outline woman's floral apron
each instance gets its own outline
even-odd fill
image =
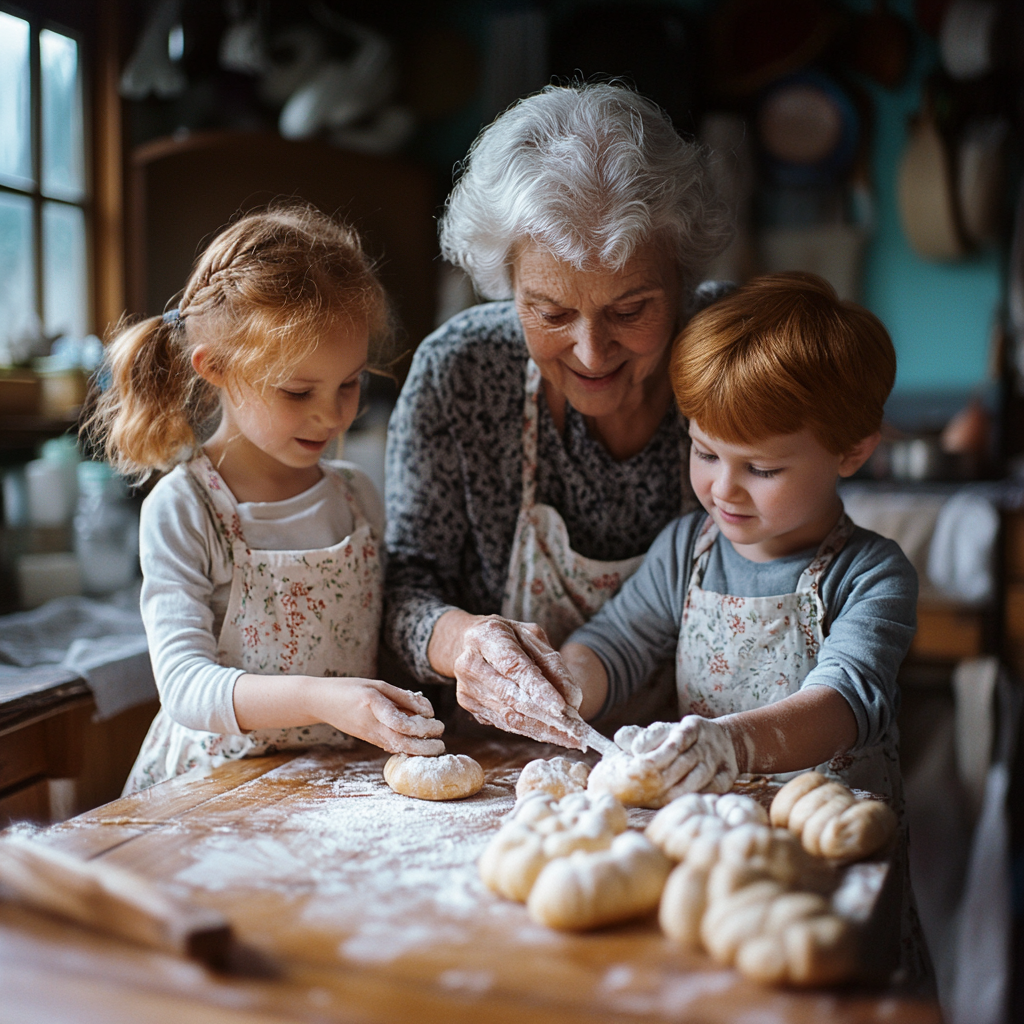
[[[544,628],[553,647],[557,649],[574,630],[588,621],[638,568],[644,556],[640,555],[620,560],[606,561],[586,557],[572,550],[565,521],[554,507],[536,502],[536,483],[539,428],[539,396],[542,380],[538,365],[529,358],[526,371],[523,434],[522,495],[501,609],[502,616],[518,621],[537,623]],[[624,721],[636,721],[658,702],[657,697],[643,688],[626,708],[616,709],[616,719],[624,714]],[[687,462],[685,450],[680,450],[681,474],[687,475]]]
[[[341,471],[325,465],[321,468],[336,490],[336,500],[347,502],[354,521],[351,534],[336,545],[320,550],[274,551],[250,549],[245,542],[234,498],[206,456],[201,456],[187,466],[199,498],[206,504],[233,566],[230,595],[218,641],[217,663],[262,675],[284,674],[323,677],[374,677],[382,606],[382,572],[377,540]],[[132,793],[201,765],[210,768],[232,759],[321,744],[348,746],[353,740],[326,723],[301,727],[254,730],[240,735],[205,733],[178,724],[162,708],[153,722],[124,791]]]
[[[703,590],[701,585],[719,529],[709,516],[696,539],[676,654],[676,681],[681,715],[694,714],[712,718],[761,707],[796,693],[815,665],[824,639],[825,610],[820,594],[821,577],[852,534],[855,525],[844,513],[800,576],[795,593],[766,597],[742,597]],[[894,856],[893,870],[902,875],[902,968],[911,979],[929,978],[931,967],[909,883],[904,806],[898,752],[898,733],[894,726],[880,743],[832,759],[816,769],[854,789],[866,790],[885,798],[897,812],[903,837]],[[780,782],[801,772],[774,776]]]

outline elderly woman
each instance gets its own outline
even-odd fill
[[[580,696],[555,649],[594,613],[635,569],[660,528],[691,506],[684,425],[675,411],[667,371],[670,341],[702,299],[696,286],[708,262],[726,246],[730,230],[724,209],[712,193],[702,151],[680,137],[657,106],[626,88],[605,84],[548,88],[516,104],[481,133],[447,205],[440,227],[442,255],[469,274],[479,294],[499,301],[471,308],[455,316],[420,344],[391,421],[387,457],[388,569],[384,639],[419,681],[455,683],[458,702],[481,722],[564,746],[583,746]],[[592,718],[604,709],[582,706],[582,716]]]

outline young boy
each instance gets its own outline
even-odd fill
[[[899,698],[895,675],[915,633],[916,572],[895,543],[851,524],[837,492],[837,482],[861,467],[878,445],[884,402],[894,383],[896,363],[891,339],[875,315],[840,299],[825,281],[811,274],[789,273],[758,278],[693,317],[676,342],[669,371],[680,410],[689,420],[691,482],[704,509],[670,523],[656,539],[641,567],[606,606],[562,646],[562,658],[585,694],[580,714],[591,719],[623,700],[674,651],[682,729],[658,758],[674,791],[727,791],[739,773],[784,773],[817,767],[847,784],[885,796],[902,809],[896,720]]]

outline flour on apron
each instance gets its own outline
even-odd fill
[[[340,471],[323,464],[321,468],[333,485],[336,500],[348,503],[354,523],[349,536],[326,549],[287,551],[251,550],[244,541],[236,501],[206,456],[201,456],[188,465],[198,497],[206,503],[233,567],[230,596],[218,640],[217,663],[262,675],[305,675],[317,677],[374,677],[382,606],[382,573],[377,538]],[[178,724],[161,708],[153,722],[124,791],[132,793],[201,765],[210,768],[233,759],[316,745],[351,746],[352,739],[326,723],[300,727],[254,730],[240,735],[205,733]]]
[[[539,430],[539,396],[542,380],[539,366],[530,358],[526,371],[523,432],[522,496],[501,609],[502,616],[517,621],[538,623],[545,630],[553,647],[557,649],[575,629],[587,622],[638,568],[644,555],[609,561],[584,557],[571,548],[567,528],[561,514],[554,507],[536,502],[537,455]],[[658,679],[628,702],[629,707],[616,709],[617,719],[624,712],[631,722],[646,717],[660,704],[659,693],[669,687],[657,687]],[[685,479],[688,467],[685,450],[681,445],[680,468]],[[684,500],[688,490],[684,480]]]

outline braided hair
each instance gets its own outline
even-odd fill
[[[133,322],[122,319],[107,344],[104,364],[96,378],[82,432],[120,473],[139,479],[191,458],[216,424],[220,392],[194,370],[191,357],[200,343],[227,387],[244,384],[261,391],[288,376],[291,368],[315,350],[320,335],[338,322],[366,325],[370,338],[372,359],[379,367],[394,330],[387,298],[355,231],[306,204],[288,203],[244,214],[223,229],[199,257],[172,311]]]

